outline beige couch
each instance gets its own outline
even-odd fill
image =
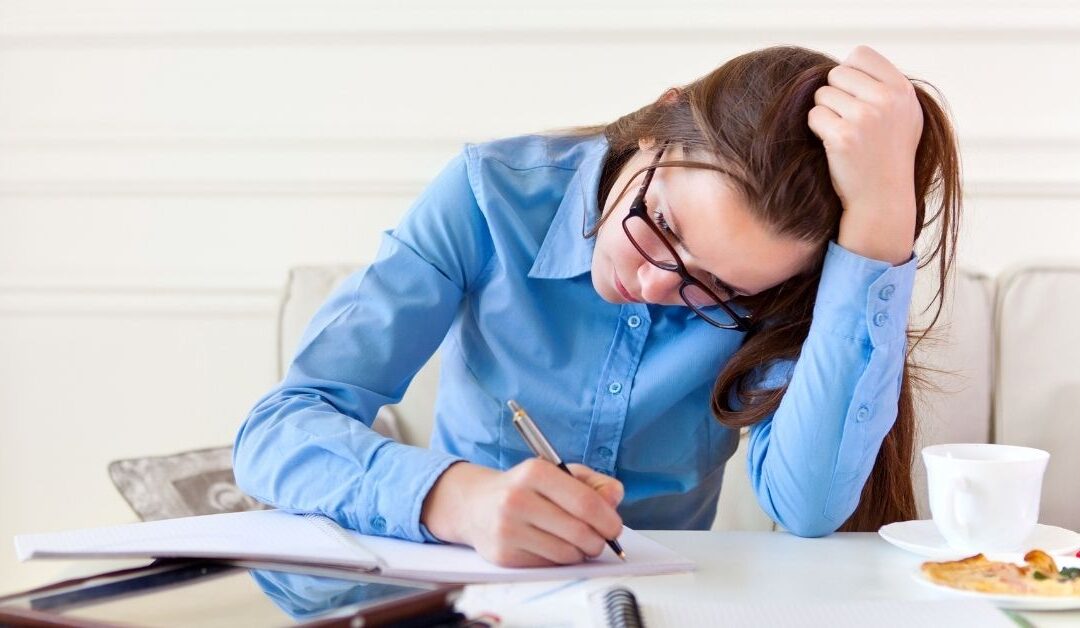
[[[935,388],[918,398],[920,433],[918,447],[941,442],[993,442],[1033,446],[1052,452],[1045,480],[1040,521],[1080,530],[1080,401],[1080,277],[1080,264],[1024,266],[993,279],[961,269],[949,291],[952,296],[933,336],[916,348],[916,356],[926,365],[941,372],[931,373]],[[290,272],[280,311],[279,368],[284,370],[309,318],[334,287],[357,265],[298,267]],[[383,409],[376,428],[409,444],[426,445],[430,435],[438,366],[436,356],[420,371],[400,405]],[[758,507],[748,482],[744,443],[728,464],[715,529],[773,529],[773,524]],[[932,312],[922,312],[932,292],[932,268],[919,271],[911,321],[924,324]],[[921,517],[929,517],[922,462],[917,457],[914,476]]]

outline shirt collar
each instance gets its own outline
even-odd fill
[[[556,279],[572,278],[590,271],[596,237],[585,238],[582,231],[592,227],[592,222],[598,214],[597,195],[605,157],[609,147],[605,136],[601,134],[582,141],[582,156],[574,174],[567,185],[565,193],[528,274],[529,278]]]

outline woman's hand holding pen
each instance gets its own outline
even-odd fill
[[[897,265],[907,262],[912,253],[916,216],[914,173],[915,156],[923,128],[923,112],[912,82],[881,54],[866,46],[859,46],[843,61],[828,73],[828,84],[815,91],[815,105],[808,113],[808,126],[824,142],[832,184],[844,207],[837,243],[855,253]]]
[[[486,559],[498,565],[518,567],[577,563],[605,552],[606,539],[617,537],[622,529],[622,521],[615,508],[623,498],[623,486],[619,481],[579,464],[568,465],[574,477],[569,476],[556,466],[541,459],[530,459],[504,472],[465,462],[456,463],[447,469],[432,488],[425,500],[421,520],[436,537],[446,541],[471,545]]]

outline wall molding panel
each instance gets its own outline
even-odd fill
[[[812,3],[770,0],[751,4],[677,0],[660,5],[643,1],[582,3],[558,0],[524,10],[516,5],[493,0],[457,2],[451,7],[433,0],[403,4],[356,6],[334,0],[322,0],[304,3],[233,1],[224,4],[205,1],[141,3],[135,0],[98,2],[91,8],[78,1],[38,1],[5,2],[0,37],[4,45],[102,45],[103,40],[131,45],[213,45],[231,41],[238,44],[324,41],[330,43],[398,42],[498,46],[538,43],[572,43],[584,40],[669,42],[695,38],[708,39],[718,35],[748,39],[765,28],[778,36],[850,37],[870,34],[876,38],[933,39],[941,36],[1001,40],[1075,35],[1080,26],[1080,8],[1067,0],[1016,3],[1004,0],[952,0],[944,3],[921,0],[902,0],[885,4],[850,0],[831,0]]]
[[[433,138],[425,143],[406,138],[194,138],[186,139],[152,138],[113,140],[80,138],[39,140],[20,138],[4,144],[8,165],[0,175],[0,197],[53,196],[310,196],[415,198],[435,173],[468,142],[473,140],[463,138]],[[1048,137],[1028,138],[984,136],[960,140],[967,191],[973,195],[1077,197],[1080,191],[1080,137]]]

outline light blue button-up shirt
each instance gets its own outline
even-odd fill
[[[607,303],[593,289],[590,272],[594,240],[582,237],[583,224],[596,219],[599,178],[608,146],[604,137],[572,138],[525,136],[466,146],[420,196],[397,228],[386,233],[375,261],[346,280],[312,318],[284,380],[257,403],[237,435],[234,458],[239,485],[258,500],[286,510],[322,513],[359,532],[433,541],[419,520],[424,498],[441,473],[459,459],[504,470],[532,456],[512,425],[506,400],[515,399],[525,406],[562,457],[619,478],[626,490],[619,512],[628,526],[641,529],[707,529],[714,519],[724,466],[737,447],[739,432],[721,426],[709,413],[711,388],[722,367],[745,338],[741,332],[712,327],[686,307]],[[905,331],[916,260],[898,266],[862,257],[829,243],[811,329],[798,360],[761,369],[761,386],[790,385],[776,412],[750,429],[747,465],[759,503],[769,516],[795,534],[814,536],[834,532],[854,510],[883,438],[894,422],[906,342]],[[395,443],[368,428],[380,407],[400,400],[415,373],[441,344],[441,370],[432,440],[428,449]]]

